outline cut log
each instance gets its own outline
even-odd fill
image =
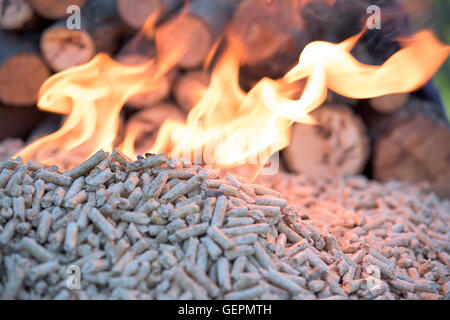
[[[291,67],[297,63],[300,53],[304,47],[310,40],[307,31],[305,33],[304,22],[301,16],[301,1],[283,0],[274,1],[258,0],[242,0],[237,8],[232,20],[231,25],[232,34],[236,35],[243,45],[244,50],[241,62],[244,68],[243,72],[252,75],[257,79],[264,76],[275,77],[279,77],[285,74]]]
[[[443,197],[450,198],[450,128],[444,114],[440,111],[439,107],[423,100],[412,99],[405,107],[393,114],[372,120],[369,129],[373,138],[374,152],[372,163],[373,167],[373,178],[384,181],[393,179],[416,183],[423,182],[428,182],[432,190]]]
[[[392,113],[402,108],[407,102],[410,96],[410,93],[402,93],[398,94],[392,94],[374,98],[370,99],[369,102],[372,108],[381,113]]]
[[[179,77],[175,83],[173,87],[173,94],[179,106],[184,110],[188,112],[198,103],[206,91],[208,87],[210,80],[210,75],[206,71],[200,70],[187,72]]]
[[[295,123],[292,128],[290,145],[283,152],[283,156],[287,167],[292,171],[316,177],[322,177],[331,175],[336,176],[341,176],[352,175],[361,173],[365,165],[369,155],[369,146],[365,128],[360,118],[354,114],[348,106],[342,105],[325,105],[310,113],[320,125],[315,126]]]
[[[74,66],[88,62],[97,52],[105,52],[110,54],[117,50],[119,44],[120,36],[123,30],[121,21],[117,13],[114,0],[97,0],[88,2],[81,11],[81,29],[75,29],[71,30],[67,28],[65,20],[56,22],[44,31],[40,43],[41,52],[48,65],[55,71],[61,71]]]
[[[5,1],[0,1],[0,28],[6,30],[22,31],[31,29],[40,24],[43,21],[37,17],[32,7],[28,1],[24,0],[9,0]]]
[[[29,33],[25,35],[20,35],[0,30],[0,43],[5,44],[0,51],[0,101],[7,105],[18,106],[29,106],[36,103],[39,89],[42,84],[50,75],[49,70],[39,55],[38,46],[38,35],[33,33]]]
[[[41,16],[47,19],[54,20],[62,19],[68,16],[67,12],[67,8],[72,5],[75,5],[81,8],[86,2],[86,0],[29,0],[29,1],[37,13]],[[96,0],[89,2],[98,2]]]
[[[183,0],[116,0],[118,11],[121,17],[126,24],[135,29],[140,29],[144,24],[149,17],[150,19],[149,23],[145,27],[153,30],[154,26],[183,4]]]
[[[147,32],[141,31],[128,42],[124,45],[116,57],[117,61],[125,65],[133,66],[145,64],[147,62],[151,59],[156,59],[156,50],[153,41],[149,39],[149,35]],[[138,109],[154,105],[169,97],[173,81],[176,77],[177,72],[174,67],[172,70],[161,76],[156,81],[156,89],[152,89],[151,91],[133,96],[127,101],[126,106],[132,109]]]
[[[24,140],[32,131],[39,123],[44,117],[45,113],[36,108],[36,106],[33,107],[21,108],[13,106],[6,106],[0,103],[0,117],[1,121],[0,136],[0,140],[2,140],[9,137],[14,138],[20,138]]]
[[[143,154],[151,149],[156,139],[159,129],[166,119],[170,119],[178,121],[185,121],[185,115],[181,110],[171,103],[161,103],[150,108],[146,108],[133,115],[128,121],[126,125],[126,136],[130,135],[135,137],[135,141],[134,148],[138,154]]]
[[[215,43],[223,33],[226,25],[232,14],[235,7],[225,0],[192,0],[178,15],[158,27],[156,31],[155,38],[158,58],[168,61],[178,61],[178,65],[182,68],[194,68],[200,66],[205,59]]]

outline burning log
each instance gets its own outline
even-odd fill
[[[187,72],[178,78],[173,87],[173,94],[179,106],[184,110],[188,112],[198,103],[207,89],[209,84],[210,79],[210,75],[205,71],[200,70],[198,71],[191,71]]]
[[[371,119],[367,121],[370,134],[374,141],[373,172],[374,178],[383,181],[394,179],[417,183],[422,182],[427,182],[431,185],[431,189],[443,197],[450,197],[450,152],[450,129],[444,113],[436,106],[429,102],[413,99],[402,109],[391,115],[371,115]]]
[[[299,54],[305,46],[310,40],[304,29],[304,22],[301,16],[301,5],[300,1],[285,0],[276,1],[256,0],[243,0],[237,8],[231,23],[231,31],[242,41],[243,47],[243,51],[242,64],[246,73],[252,75],[257,78],[261,78],[262,76],[279,77],[283,75],[297,62]]]
[[[175,17],[158,27],[155,35],[155,39],[158,57],[167,57],[176,54],[182,55],[177,64],[183,68],[194,68],[200,66],[207,56],[217,39],[223,34],[225,27],[233,12],[234,7],[225,0],[193,0]]]
[[[28,106],[36,103],[39,89],[43,82],[50,76],[50,72],[45,64],[39,55],[37,34],[32,33],[25,35],[20,35],[0,30],[0,43],[5,44],[0,51],[0,85],[0,101],[7,105],[16,106]]]
[[[283,155],[287,168],[295,172],[318,177],[330,175],[340,176],[351,175],[361,173],[365,165],[369,155],[369,150],[368,139],[364,125],[360,118],[353,113],[347,106],[341,105],[325,105],[312,112],[312,116],[318,121],[319,125],[315,126],[303,124],[294,124],[292,129],[290,145],[283,151]]]
[[[54,20],[63,19],[68,15],[67,10],[70,5],[75,5],[81,8],[86,2],[86,0],[28,0],[36,12],[41,16],[47,19]],[[94,2],[93,0],[88,2]]]
[[[56,22],[43,32],[40,42],[41,53],[52,70],[59,71],[88,62],[96,53],[100,52],[113,53],[118,47],[120,35],[122,31],[121,25],[122,23],[117,13],[114,0],[101,0],[97,1],[89,1],[83,8],[81,12],[81,29],[75,29],[71,30],[67,28],[65,20]]]
[[[120,15],[124,22],[131,27],[135,29],[141,28],[149,17],[151,17],[153,26],[155,25],[166,17],[176,9],[182,6],[183,0],[116,0],[117,8]]]

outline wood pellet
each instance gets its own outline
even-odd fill
[[[163,154],[145,156],[134,162],[115,148],[111,155],[101,150],[72,170],[61,172],[56,168],[31,161],[25,164],[19,159],[8,160],[0,166],[0,298],[5,299],[118,299],[428,299],[449,299],[450,202],[438,199],[423,186],[413,186],[396,183],[361,182],[361,177],[310,179],[302,176],[279,173],[276,179],[260,177],[253,183],[215,169],[191,165]],[[65,286],[69,268],[78,267],[81,273],[81,290],[73,290]]]

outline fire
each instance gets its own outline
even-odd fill
[[[327,98],[327,88],[347,97],[358,99],[374,97],[394,93],[408,92],[417,89],[426,83],[448,57],[450,47],[441,44],[430,31],[424,31],[402,42],[403,48],[396,53],[381,66],[364,65],[351,56],[350,51],[359,38],[359,34],[339,44],[317,41],[306,46],[299,59],[299,63],[281,79],[275,80],[264,78],[259,82],[246,94],[239,89],[237,80],[239,63],[236,53],[240,51],[230,46],[213,72],[211,84],[202,99],[189,115],[186,124],[166,121],[151,152],[170,152],[180,155],[187,155],[190,160],[193,152],[213,147],[213,152],[204,152],[203,161],[219,166],[232,167],[257,160],[257,173],[273,153],[287,146],[290,138],[290,127],[293,122],[315,123],[308,113],[319,107]],[[299,99],[292,99],[292,93],[288,95],[289,83],[307,79],[306,84]],[[426,65],[417,63],[417,61],[431,61]]]
[[[286,74],[284,78],[289,82],[295,81],[308,75],[312,78],[316,76],[322,87],[327,87],[333,91],[349,98],[360,99],[376,97],[388,94],[410,92],[419,88],[425,84],[446,60],[450,52],[450,46],[442,45],[430,30],[420,32],[409,38],[400,40],[402,48],[388,59],[382,66],[373,66],[360,63],[349,53],[360,36],[355,36],[339,44],[334,44],[326,42],[314,42],[307,45],[300,56],[299,64]]]
[[[219,167],[233,167],[245,164],[254,165],[253,175],[257,174],[273,153],[289,145],[291,125],[295,122],[315,124],[314,119],[307,114],[325,102],[328,89],[348,97],[358,99],[411,91],[417,89],[427,82],[447,58],[450,52],[450,47],[440,43],[430,31],[423,31],[401,42],[402,48],[381,66],[373,66],[360,63],[350,55],[350,51],[359,38],[359,34],[339,44],[320,41],[309,43],[300,55],[298,64],[281,79],[262,78],[248,93],[239,88],[239,66],[244,48],[231,36],[227,36],[227,46],[217,61],[213,71],[210,84],[203,97],[187,116],[186,122],[167,120],[162,126],[151,152],[167,152],[174,156],[188,157],[190,161],[212,164]],[[33,159],[50,163],[64,164],[74,153],[85,159],[99,149],[111,150],[116,137],[121,108],[130,96],[156,89],[159,77],[174,67],[187,49],[181,45],[162,57],[158,57],[141,66],[123,66],[102,53],[88,63],[57,74],[49,79],[42,87],[40,92],[39,107],[44,110],[68,115],[64,124],[58,131],[39,140],[19,152],[24,160]],[[130,156],[134,156],[134,144],[139,128],[131,127],[120,145],[121,149]]]

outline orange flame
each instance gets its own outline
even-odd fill
[[[253,175],[258,172],[273,153],[286,147],[289,143],[292,122],[316,123],[308,114],[325,102],[328,88],[347,97],[358,99],[411,91],[424,85],[444,62],[450,53],[450,47],[440,43],[430,31],[423,31],[410,38],[401,41],[402,48],[381,66],[372,66],[359,63],[349,52],[360,37],[355,36],[339,44],[320,41],[309,43],[300,55],[299,63],[281,79],[276,80],[265,78],[260,81],[246,94],[239,86],[239,63],[243,49],[232,37],[228,37],[228,46],[220,57],[213,71],[210,84],[203,97],[188,115],[186,123],[167,119],[161,128],[151,152],[168,152],[173,156],[187,157],[193,162],[209,163],[222,167],[232,167],[247,164],[254,165]],[[105,55],[99,54],[89,63],[60,73],[49,79],[41,89],[39,107],[45,110],[69,115],[61,129],[54,133],[37,141],[19,153],[25,160],[32,158],[42,161],[62,163],[68,152],[75,151],[86,157],[100,148],[110,150],[117,131],[119,113],[126,100],[131,96],[157,87],[157,78],[172,68],[182,56],[186,47],[176,48],[168,55],[138,67],[125,67],[115,62]],[[132,128],[121,145],[122,149],[129,154],[134,152],[134,142],[139,128]]]
[[[432,76],[447,58],[450,48],[441,44],[430,31],[424,31],[409,39],[402,41],[403,48],[395,54],[381,66],[371,66],[360,63],[349,53],[359,38],[359,34],[339,44],[318,41],[310,43],[300,55],[299,63],[280,80],[265,78],[256,84],[248,94],[244,94],[238,87],[238,59],[236,55],[239,51],[232,47],[227,50],[212,75],[211,85],[199,103],[189,114],[187,124],[168,121],[162,128],[151,152],[169,152],[186,155],[192,160],[192,153],[205,148],[213,148],[214,153],[204,152],[203,162],[211,163],[205,159],[205,154],[213,159],[213,164],[228,167],[233,167],[258,158],[258,172],[273,152],[283,149],[289,144],[290,128],[292,122],[315,123],[308,113],[319,107],[327,98],[327,88],[345,96],[357,99],[411,91],[420,87]],[[285,93],[288,84],[303,79],[308,79],[306,85],[299,99],[295,100]],[[427,61],[427,63],[417,63],[417,61]]]

